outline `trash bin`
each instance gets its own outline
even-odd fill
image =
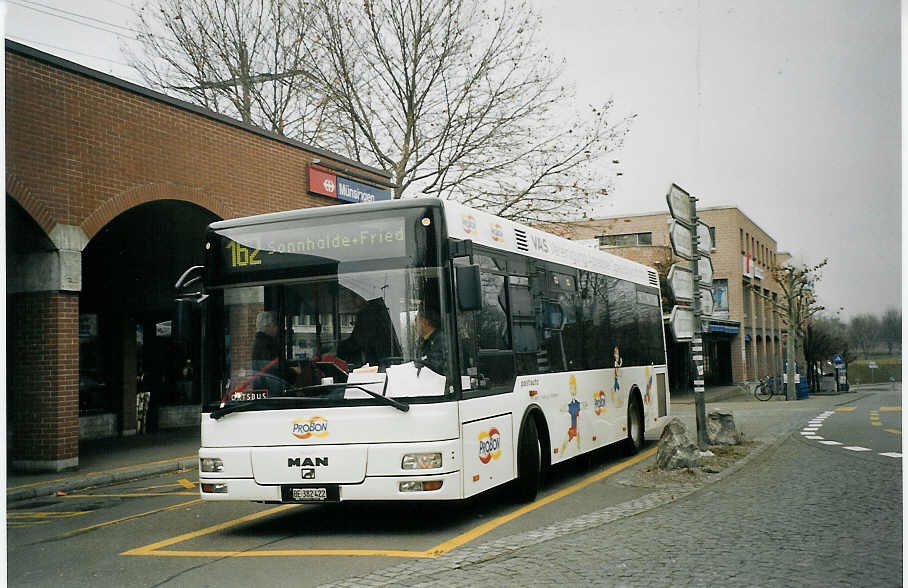
[[[796,385],[796,399],[800,400],[808,398],[808,385],[806,381],[802,381]]]

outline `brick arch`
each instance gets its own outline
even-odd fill
[[[93,210],[80,225],[89,240],[108,223],[122,213],[138,205],[158,200],[178,200],[193,203],[217,215],[223,219],[234,216],[230,208],[222,202],[201,190],[168,182],[161,182],[142,186],[122,192],[112,197]]]
[[[49,235],[56,222],[51,211],[37,198],[34,195],[21,178],[11,173],[7,173],[6,178],[6,193],[14,199],[32,218],[47,235]]]

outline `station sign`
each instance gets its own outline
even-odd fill
[[[368,202],[386,200],[391,200],[391,193],[389,189],[381,188],[360,182],[310,165],[308,169],[309,183],[309,191],[313,193],[331,197],[348,202]]]

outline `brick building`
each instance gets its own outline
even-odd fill
[[[188,266],[201,263],[204,227],[214,220],[282,210],[337,204],[339,198],[323,195],[337,183],[356,184],[363,191],[390,198],[388,174],[340,156],[284,138],[10,41],[6,41],[6,186],[8,462],[16,469],[56,471],[77,466],[79,439],[135,434],[137,427],[136,392],[151,391],[150,428],[197,422],[199,394],[185,366],[174,365],[170,336],[174,281]],[[321,183],[329,175],[338,181]]]
[[[781,373],[784,328],[778,309],[781,291],[773,279],[771,268],[784,262],[786,254],[777,252],[777,242],[737,207],[707,207],[696,210],[701,221],[709,226],[713,241],[711,256],[714,271],[713,284],[714,312],[710,321],[710,332],[704,335],[706,382],[713,384],[728,384]],[[597,239],[600,247],[616,254],[665,270],[673,263],[669,235],[670,215],[666,212],[606,218],[573,223],[559,231],[574,239]],[[687,351],[669,348],[669,363],[677,365]]]

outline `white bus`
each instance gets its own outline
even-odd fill
[[[437,199],[412,199],[285,212],[212,223],[205,238],[206,264],[189,270],[177,284],[184,289],[182,323],[188,298],[202,310],[202,412],[200,462],[201,495],[204,499],[294,503],[357,500],[460,500],[511,481],[520,499],[534,500],[544,468],[607,445],[624,442],[632,452],[642,447],[645,433],[658,436],[670,413],[659,276],[650,268],[493,215]]]

